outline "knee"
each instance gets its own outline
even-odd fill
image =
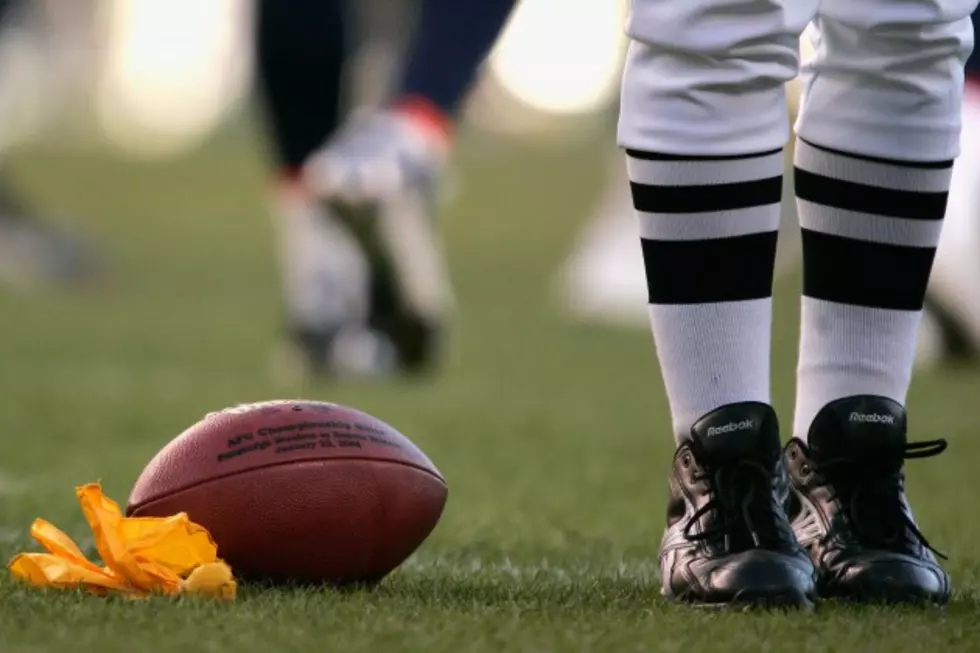
[[[744,92],[750,89],[781,85],[795,77],[798,69],[799,35],[809,18],[807,10],[788,9],[783,5],[804,5],[809,0],[716,0],[712,2],[700,2],[689,0],[634,0],[626,31],[641,55],[636,59],[646,59],[644,66],[661,70],[665,74],[683,75],[683,84],[722,91],[728,89]]]
[[[783,79],[796,63],[790,54],[787,62],[762,64],[758,61],[728,58],[718,59],[681,52],[673,52],[635,42],[631,46],[623,78],[618,135],[619,144],[628,148],[682,155],[740,155],[781,148],[789,134],[787,105],[785,100]]]
[[[897,5],[901,10],[891,9],[886,3],[879,12],[862,11],[864,5],[847,0],[838,0],[822,11],[819,21],[822,39],[826,45],[824,67],[827,74],[851,71],[867,77],[875,77],[904,86],[920,86],[919,90],[929,91],[926,80],[941,79],[945,83],[962,76],[963,67],[973,48],[974,34],[971,16],[974,0],[925,0]]]
[[[876,12],[867,10],[867,4],[844,0],[826,0],[816,22],[819,34],[815,57],[804,66],[806,95],[797,122],[797,133],[806,140],[842,151],[897,160],[940,161],[955,157],[959,150],[960,109],[965,61],[973,46],[973,30],[970,16],[976,0],[919,0],[897,3],[883,3]]]
[[[618,142],[627,147],[688,155],[739,155],[782,147],[788,134],[788,115],[783,86],[797,75],[799,51],[798,34],[808,20],[806,4],[812,0],[715,0],[707,3],[688,0],[634,0],[627,32],[632,39],[623,81]]]

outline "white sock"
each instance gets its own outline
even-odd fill
[[[804,283],[794,436],[805,439],[813,418],[822,407],[833,400],[855,395],[880,395],[904,404],[910,381],[925,290],[941,229],[953,162],[905,163],[848,155],[798,140],[795,154],[797,199],[802,233],[804,264]]]
[[[650,320],[672,414],[675,435],[679,440],[688,437],[692,424],[708,412],[726,404],[749,401],[770,402],[770,368],[771,288],[779,222],[783,161],[781,150],[737,157],[688,157],[627,150],[627,160],[635,210],[638,214],[648,289]]]

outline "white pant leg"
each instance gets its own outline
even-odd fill
[[[813,31],[815,56],[803,66],[804,96],[796,127],[799,136],[815,144],[845,152],[905,161],[940,161],[954,158],[958,152],[964,63],[974,43],[970,16],[978,0],[822,0]]]
[[[788,138],[789,130],[784,84],[798,74],[799,35],[816,11],[817,0],[633,0],[626,30],[631,40],[623,80],[618,142],[624,147],[680,155],[742,155],[782,148]]]

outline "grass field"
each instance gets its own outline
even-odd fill
[[[929,539],[949,553],[957,595],[947,611],[823,606],[813,615],[703,613],[665,604],[660,598],[655,556],[663,521],[665,478],[673,446],[667,430],[665,405],[648,334],[610,332],[568,324],[550,299],[551,274],[570,246],[601,183],[605,157],[595,146],[568,152],[479,147],[472,137],[462,148],[463,194],[445,223],[462,308],[453,357],[444,375],[430,382],[322,387],[285,386],[268,374],[269,354],[278,332],[277,285],[263,198],[264,169],[257,139],[239,128],[187,160],[154,167],[34,150],[17,153],[14,170],[19,182],[49,208],[73,213],[103,244],[112,261],[110,282],[79,296],[0,294],[0,556],[35,547],[25,533],[33,517],[44,516],[90,547],[92,542],[73,495],[75,484],[101,479],[108,493],[122,502],[143,465],[167,440],[209,410],[243,401],[299,395],[353,404],[395,425],[424,448],[449,479],[451,500],[437,531],[410,562],[373,592],[265,591],[244,587],[234,604],[159,599],[136,603],[26,590],[0,576],[0,652],[294,651],[728,651],[980,651],[980,515],[974,501],[980,490],[980,372],[965,368],[917,378],[911,398],[913,438],[949,437],[952,447],[942,458],[910,464],[912,496]],[[786,423],[791,417],[797,279],[782,283],[777,300],[775,400]]]

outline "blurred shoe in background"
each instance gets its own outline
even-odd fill
[[[83,238],[53,221],[40,216],[21,201],[4,183],[0,180],[0,281],[19,288],[64,287],[82,285],[93,281],[98,275],[99,267],[95,253]]]
[[[369,315],[370,271],[368,259],[355,237],[334,213],[296,186],[286,184],[279,191],[273,211],[279,243],[280,265],[283,277],[283,298],[288,342],[277,354],[278,374],[292,376],[360,377],[388,373],[394,366],[393,355],[380,337],[373,336],[365,327]]]
[[[378,346],[378,352],[394,352],[398,369],[410,372],[424,371],[437,361],[441,342],[453,302],[450,282],[435,223],[439,184],[449,149],[448,138],[425,115],[415,110],[379,110],[357,114],[327,146],[312,156],[304,168],[303,183],[325,202],[325,209],[355,238],[370,267],[369,298],[366,322],[368,330],[386,346]]]

